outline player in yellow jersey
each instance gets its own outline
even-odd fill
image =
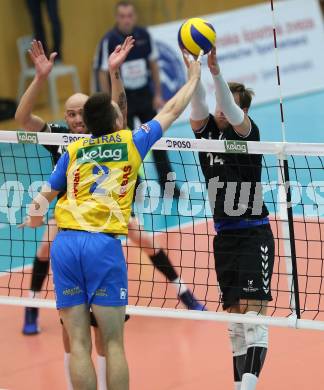
[[[70,367],[72,382],[75,388],[96,389],[96,379],[94,367],[91,358],[91,344],[89,314],[90,305],[96,318],[103,338],[107,361],[107,381],[109,390],[123,390],[129,388],[128,367],[124,352],[123,334],[125,311],[127,300],[127,268],[118,234],[127,234],[132,201],[138,170],[142,161],[152,146],[162,135],[162,131],[166,130],[179,116],[188,104],[200,79],[200,60],[190,63],[188,81],[153,120],[141,126],[137,131],[123,130],[123,117],[118,107],[106,93],[92,95],[85,104],[83,115],[85,124],[92,135],[91,139],[83,139],[69,145],[65,154],[61,157],[47,183],[32,202],[25,225],[31,227],[36,227],[41,225],[49,203],[63,190],[64,194],[57,203],[55,210],[55,217],[60,231],[52,244],[51,255],[57,307],[63,320],[68,333],[71,346],[71,362]]]
[[[20,101],[16,113],[16,120],[25,131],[82,134],[88,132],[82,117],[83,108],[88,96],[80,93],[72,95],[65,103],[65,118],[66,124],[62,125],[47,123],[41,118],[33,114],[33,109],[37,99],[48,77],[54,66],[55,53],[51,54],[48,59],[45,54],[41,42],[33,40],[29,51],[31,60],[35,67],[35,77]],[[172,264],[165,250],[158,248],[156,242],[140,228],[135,218],[130,221],[129,237],[133,243],[142,248],[153,264],[175,288],[181,301],[190,310],[203,310],[204,306],[200,304],[181,278],[176,269]],[[33,263],[30,288],[30,297],[38,297],[45,281],[48,277],[49,267],[49,257],[50,245],[57,232],[55,220],[49,216],[44,232],[42,241],[39,246]],[[127,122],[127,101],[119,69],[134,44],[134,38],[130,36],[110,55],[108,60],[110,76],[112,81],[112,99],[120,106],[124,119],[125,127]],[[25,312],[23,330],[24,335],[33,335],[40,333],[39,323],[39,308],[26,307]],[[51,154],[52,159],[55,164],[66,148],[55,145],[43,145]],[[96,330],[96,323],[94,318],[91,314],[91,319],[97,337],[99,334]],[[68,352],[66,352],[65,357],[68,365]]]

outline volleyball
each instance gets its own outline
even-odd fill
[[[200,18],[191,18],[184,22],[181,26],[178,33],[178,39],[179,45],[181,49],[185,49],[194,56],[198,56],[201,50],[203,50],[204,54],[208,53],[213,47],[216,39],[216,33],[213,26],[205,20]]]

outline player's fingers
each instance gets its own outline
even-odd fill
[[[115,49],[115,52],[118,53],[121,51],[122,47],[122,45],[118,45]]]
[[[125,40],[123,46],[126,47],[132,39],[133,37],[132,36],[128,36]]]
[[[132,39],[130,41],[131,45],[134,46],[135,46],[135,41],[136,41],[134,37],[132,37]]]
[[[131,35],[126,43],[125,50],[129,50],[133,48],[135,44],[135,40]]]
[[[186,57],[189,63],[195,62],[197,57],[196,57],[191,53],[185,49],[183,49],[183,52],[186,53]]]
[[[128,36],[124,41],[121,46],[122,49],[124,50],[127,45],[128,40]]]
[[[122,46],[122,50],[124,50],[124,51],[128,49],[129,45],[129,37],[127,37]]]
[[[186,66],[189,67],[190,63],[189,54],[186,50],[182,50],[182,53],[184,61]]]
[[[185,64],[187,67],[187,60],[184,53],[183,52],[182,50],[182,56]]]
[[[129,41],[128,45],[132,47],[134,47],[135,43],[135,40],[132,36],[131,39]]]
[[[214,59],[215,55],[213,51],[213,49],[207,54],[208,60],[209,65],[210,63],[214,62]]]
[[[201,63],[201,59],[204,53],[203,50],[200,50],[200,52],[198,56],[196,61],[199,63]]]
[[[131,37],[129,35],[124,41],[122,45],[122,49],[124,50],[128,47],[129,43]]]
[[[128,54],[134,46],[132,45],[133,46],[128,46],[125,50],[124,52],[127,56]]]
[[[54,52],[50,54],[50,58],[49,59],[52,64],[54,64],[55,59],[58,53],[56,52]]]
[[[135,40],[133,39],[129,41],[125,49],[128,53],[135,45]]]
[[[35,57],[31,48],[30,50],[29,48],[28,52],[30,57],[33,62],[35,61]]]
[[[43,46],[41,42],[41,41],[36,42],[38,43],[38,49],[40,53],[40,54],[44,55],[45,54],[44,51]]]
[[[32,44],[34,55],[37,56],[40,54],[39,51],[38,44],[36,40],[33,40],[33,44]]]
[[[34,56],[38,55],[37,54],[37,49],[35,47],[35,42],[37,41],[33,40],[31,43],[31,47],[30,49]]]
[[[19,229],[23,228],[27,226],[27,221],[24,222],[16,227],[18,227],[18,229]]]
[[[182,50],[182,51],[185,57],[189,60],[190,60],[191,54],[190,52],[185,49]]]

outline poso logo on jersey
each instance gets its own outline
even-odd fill
[[[155,41],[158,52],[159,57],[158,61],[160,73],[161,86],[162,92],[162,96],[164,100],[169,100],[182,86],[186,81],[186,76],[183,63],[180,58],[177,52],[173,48],[166,44],[162,42],[157,40]]]
[[[85,163],[94,161],[98,163],[103,162],[113,162],[128,161],[128,153],[127,144],[123,143],[118,144],[105,144],[88,147],[79,149],[77,153],[77,158],[80,163]]]
[[[28,132],[18,131],[17,133],[17,137],[18,143],[33,144],[37,144],[38,142],[38,138],[37,133],[33,132]]]
[[[225,152],[228,153],[248,154],[248,149],[247,142],[245,141],[227,140],[225,141],[224,142],[225,148]]]

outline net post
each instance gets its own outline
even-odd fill
[[[279,212],[282,225],[282,231],[284,242],[284,251],[288,283],[288,288],[290,292],[290,304],[291,308],[298,321],[301,317],[300,310],[299,287],[297,265],[295,239],[292,207],[291,202],[291,194],[289,172],[288,162],[283,145],[278,155],[279,165],[278,170],[279,200]]]

